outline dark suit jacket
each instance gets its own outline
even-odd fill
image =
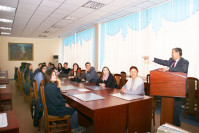
[[[175,67],[171,67],[172,63],[173,65],[174,60],[171,58],[168,60],[164,60],[156,58],[154,58],[154,62],[159,64],[162,65],[166,66],[170,68],[169,71],[172,72],[179,72],[186,73],[187,75],[188,71],[189,62],[185,59],[181,57],[177,63]]]

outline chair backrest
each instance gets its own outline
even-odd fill
[[[33,79],[33,90],[35,101],[37,100],[38,96],[38,94],[37,83],[35,79]]]
[[[121,88],[125,85],[126,81],[126,72],[122,71],[121,74],[121,83],[120,88]]]
[[[196,98],[196,96],[198,100],[197,94],[198,95],[197,93],[199,89],[198,82],[199,80],[197,78],[191,77],[186,78],[188,79],[188,97],[187,95],[188,101],[188,112],[191,114],[195,114],[195,104],[197,103]]]
[[[17,81],[19,83],[21,83],[21,73],[19,69],[17,71],[17,78],[18,76]]]
[[[82,76],[85,72],[86,71],[82,69],[81,72],[81,78]]]
[[[43,82],[42,83],[43,79],[40,84],[40,92],[43,106],[44,110],[44,114],[48,120],[48,112],[45,99],[45,94]]]
[[[102,74],[102,72],[98,71],[97,74],[98,72],[98,77],[100,78]]]
[[[145,93],[146,95],[150,95],[150,74],[147,74],[146,79],[147,83],[146,81],[145,88]]]
[[[121,88],[121,84],[120,86],[121,82],[121,74],[114,74],[114,78],[117,85],[118,85],[119,89]]]
[[[25,82],[24,72],[23,71],[21,75],[22,79],[22,83],[26,83]]]

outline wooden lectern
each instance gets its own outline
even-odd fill
[[[167,122],[173,124],[173,120],[174,104],[174,97],[180,97],[185,98],[186,96],[186,79],[187,77],[185,73],[175,72],[163,72],[162,69],[157,69],[150,72],[150,83],[151,95],[158,96],[162,96],[161,115],[160,121],[160,125],[164,124]]]

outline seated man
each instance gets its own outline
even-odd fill
[[[64,64],[63,70],[62,68],[63,73],[67,75],[71,70],[72,69],[68,68],[68,63],[66,61]]]
[[[97,72],[96,72],[94,67],[91,67],[91,65],[88,61],[85,65],[86,68],[85,72],[81,78],[81,81],[84,81],[82,82],[86,81],[94,83],[96,83],[99,77],[98,76]]]

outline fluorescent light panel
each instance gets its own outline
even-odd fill
[[[0,22],[11,23],[13,23],[13,20],[6,19],[0,18]]]
[[[16,8],[9,7],[0,5],[0,11],[15,12]]]
[[[106,4],[96,2],[94,1],[89,1],[82,6],[83,7],[94,9],[98,9],[104,6]]]
[[[5,30],[11,30],[11,28],[5,27],[0,27],[0,29]]]
[[[10,35],[12,33],[5,32],[1,32],[2,36],[3,34],[6,35]]]

